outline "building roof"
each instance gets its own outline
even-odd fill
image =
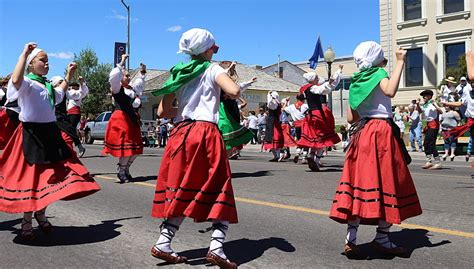
[[[253,83],[248,89],[257,90],[264,90],[262,91],[274,90],[280,92],[298,92],[300,87],[299,85],[286,81],[277,77],[271,76],[260,70],[258,70],[254,67],[248,66],[237,62],[236,66],[236,70],[239,77],[239,82],[244,82],[249,80],[253,78],[253,77],[257,77],[257,82]],[[145,86],[145,93],[155,89],[161,88],[164,83],[168,78],[170,74],[169,71],[165,71],[165,72],[148,81]]]
[[[151,69],[147,69],[147,73],[146,76],[145,81],[148,82],[153,79],[164,73],[169,72],[165,70]],[[130,71],[131,78],[132,82],[139,74],[139,68],[135,69]]]
[[[302,70],[300,71],[303,73],[305,73],[305,71],[299,67],[294,63],[290,62],[286,60],[282,61],[280,61],[280,64],[285,63],[286,63],[292,66],[296,69]],[[278,63],[275,63],[264,67],[261,68],[263,69],[267,69],[278,66]]]

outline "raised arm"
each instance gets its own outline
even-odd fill
[[[140,75],[136,78],[134,80],[131,86],[138,96],[142,96],[144,89],[145,85],[146,73],[146,64],[145,66],[142,62],[140,65],[141,70],[140,71]]]
[[[253,83],[257,81],[257,77],[253,77],[252,79],[246,82],[241,83],[239,84],[240,88],[241,94],[250,87]]]
[[[335,72],[331,77],[329,81],[324,83],[321,85],[315,85],[310,88],[310,91],[315,94],[327,95],[328,94],[336,88],[340,81],[341,80],[343,65],[340,65],[338,71]]]
[[[109,75],[109,82],[111,86],[111,90],[113,94],[117,94],[120,90],[122,86],[121,83],[123,76],[124,66],[125,62],[128,57],[128,55],[127,54],[123,54],[121,58],[121,62],[117,64],[118,65],[114,68],[113,68]]]
[[[396,94],[398,90],[400,79],[404,68],[406,55],[407,51],[403,49],[399,48],[396,52],[396,56],[397,62],[394,70],[390,79],[384,78],[386,79],[381,80],[380,85],[380,87],[384,95],[389,96],[387,97],[393,98]]]
[[[474,51],[470,51],[466,53],[466,61],[468,76],[470,81],[474,81]]]
[[[12,81],[13,84],[16,90],[20,89],[24,79],[24,73],[26,65],[27,58],[31,53],[37,46],[36,42],[31,42],[26,44],[23,51],[19,57],[16,65],[11,77]]]
[[[159,105],[157,112],[157,116],[160,118],[172,118],[176,117],[178,111],[177,107],[173,106],[173,103],[175,99],[175,95],[174,93],[172,94],[164,95]]]
[[[65,92],[67,92],[69,82],[72,78],[77,68],[77,64],[74,62],[70,62],[67,68],[67,72],[64,80],[63,81],[59,86]]]
[[[233,99],[237,99],[240,95],[240,86],[235,83],[228,75],[227,73],[222,73],[217,76],[216,81],[216,82],[221,89],[226,93],[229,98]]]

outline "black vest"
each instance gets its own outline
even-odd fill
[[[132,106],[133,100],[132,98],[125,94],[124,89],[122,86],[118,94],[113,94],[113,96],[115,103],[115,110],[120,110],[124,112],[129,116],[131,120],[139,125],[139,119],[137,114]]]
[[[310,111],[314,110],[318,110],[322,109],[322,95],[318,94],[315,94],[310,91],[310,88],[309,88],[304,92],[305,94],[307,103]]]

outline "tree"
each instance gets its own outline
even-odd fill
[[[456,80],[458,80],[462,77],[467,75],[467,67],[465,54],[464,54],[460,56],[458,60],[458,66],[454,68],[448,68],[446,73],[448,77],[449,76],[453,76]]]
[[[96,54],[91,48],[87,48],[80,51],[79,55],[74,54],[74,61],[79,65],[75,73],[74,79],[77,80],[79,75],[80,76],[84,77],[89,88],[89,94],[83,101],[81,108],[82,112],[87,115],[90,114],[96,115],[106,110],[111,102],[111,98],[108,95],[110,91],[110,85],[108,81],[109,74],[112,69],[112,64],[100,63]]]

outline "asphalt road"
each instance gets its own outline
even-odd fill
[[[322,172],[310,172],[304,165],[296,165],[291,162],[269,164],[270,154],[257,152],[256,148],[248,148],[241,159],[231,162],[239,219],[239,224],[231,225],[225,247],[228,257],[244,268],[465,268],[472,268],[474,263],[474,181],[471,177],[470,166],[461,158],[457,161],[445,163],[445,169],[436,171],[423,170],[419,168],[423,162],[421,155],[415,155],[414,163],[410,166],[424,211],[421,216],[410,219],[401,226],[393,226],[391,237],[396,243],[411,249],[410,255],[403,258],[382,256],[374,252],[368,244],[374,238],[375,226],[360,226],[358,240],[364,252],[364,259],[351,261],[341,254],[343,248],[346,226],[338,224],[327,217],[341,172],[344,155],[338,151],[323,159],[326,166]],[[56,229],[49,237],[36,230],[38,238],[34,243],[24,244],[17,238],[21,215],[0,214],[0,268],[150,268],[154,267],[175,268],[208,268],[204,258],[209,244],[210,234],[200,234],[198,230],[208,227],[207,223],[196,224],[189,220],[185,221],[173,242],[174,250],[190,258],[190,264],[176,266],[164,264],[150,256],[150,249],[158,237],[160,220],[150,217],[156,175],[163,149],[146,149],[144,154],[138,158],[131,170],[135,183],[121,184],[115,183],[117,159],[100,156],[101,145],[88,145],[86,155],[82,160],[102,187],[101,192],[77,201],[59,202],[49,207],[47,214]]]

